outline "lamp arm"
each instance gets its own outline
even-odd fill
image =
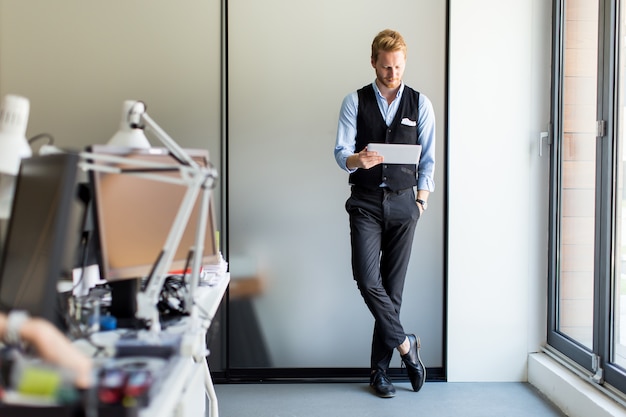
[[[148,277],[145,289],[137,293],[137,310],[136,314],[137,318],[150,321],[151,331],[156,332],[161,331],[157,305],[159,299],[160,293],[166,278],[168,269],[172,262],[175,252],[178,247],[186,226],[194,207],[200,189],[205,180],[203,176],[196,176],[193,183],[189,185],[181,203],[179,210],[171,227],[161,253]]]
[[[185,307],[188,313],[194,314],[194,295],[199,283],[199,277],[202,265],[202,261],[204,250],[204,244],[206,232],[206,225],[209,214],[209,207],[211,191],[210,187],[206,186],[202,187],[200,198],[200,209],[198,215],[198,220],[193,253],[191,275],[189,284],[189,288],[186,295],[186,300]]]
[[[141,102],[136,102],[129,114],[129,118],[131,125],[146,129],[152,132],[172,154],[176,158],[183,164],[196,168],[198,165],[169,135],[151,118],[145,110],[145,105]]]

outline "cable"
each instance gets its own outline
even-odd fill
[[[48,138],[48,145],[52,145],[54,142],[54,138],[51,134],[47,133],[42,133],[34,136],[28,139],[29,146],[30,145],[31,145],[35,142],[43,138]]]
[[[74,297],[75,290],[83,283],[86,272],[86,267],[89,251],[88,249],[92,234],[85,231],[81,237],[81,242],[80,246],[82,250],[80,268],[80,277],[72,287],[70,293],[70,297]],[[57,305],[57,313],[67,325],[70,330],[78,330],[79,336],[82,332],[79,325],[74,320],[70,311],[69,306],[62,304],[59,297]]]
[[[166,278],[160,293],[157,308],[162,315],[187,315],[185,308],[185,294],[187,290],[185,283],[181,276],[177,276],[173,275]]]
[[[91,241],[92,233],[87,232],[83,232],[81,239],[81,243],[80,245],[82,250],[81,257],[81,262],[80,266],[81,272],[80,277],[76,284],[72,287],[72,293],[81,284],[84,278],[89,252],[89,245]]]

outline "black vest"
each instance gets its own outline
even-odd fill
[[[359,152],[370,143],[418,144],[418,138],[417,127],[400,123],[405,119],[418,123],[419,92],[405,85],[397,113],[390,126],[387,126],[378,106],[373,86],[370,84],[357,91],[358,95],[358,106],[355,153]],[[349,176],[349,183],[372,189],[376,189],[384,182],[391,190],[395,191],[417,186],[416,175],[417,166],[413,164],[387,164],[383,163],[369,169],[359,168]]]

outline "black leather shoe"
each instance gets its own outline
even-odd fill
[[[419,351],[421,346],[420,341],[413,333],[406,336],[408,337],[410,344],[410,348],[409,352],[401,356],[402,362],[405,366],[413,389],[417,393],[422,387],[426,378],[426,371],[421,360]]]
[[[384,398],[391,398],[395,396],[396,392],[395,388],[387,376],[383,371],[378,370],[371,374],[370,379],[370,385],[378,396]]]

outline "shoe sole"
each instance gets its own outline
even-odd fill
[[[421,347],[421,342],[419,337],[416,337],[417,341],[417,357],[420,364],[423,370],[423,374],[422,383],[420,387],[416,392],[418,392],[423,386],[426,380],[426,368],[423,363],[421,357],[420,353]]]
[[[381,398],[391,398],[395,397],[396,393],[397,392],[391,392],[386,394],[377,392],[375,388],[371,385],[370,386],[370,387],[374,394]]]
[[[369,386],[373,389],[372,390],[377,397],[384,398],[392,398],[396,396],[396,394],[395,392],[391,392],[388,394],[384,394],[376,392],[376,390],[371,385]]]

